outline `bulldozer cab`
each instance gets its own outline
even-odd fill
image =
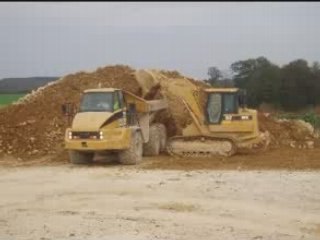
[[[205,108],[206,118],[208,124],[220,124],[223,119],[225,114],[239,114],[239,108],[245,108],[245,93],[236,88],[211,88],[204,91],[207,93],[207,103]]]
[[[124,101],[123,94],[121,90],[117,89],[109,88],[111,89],[101,89],[89,90],[85,91],[83,95],[80,103],[79,112],[113,112],[123,108],[124,106]]]

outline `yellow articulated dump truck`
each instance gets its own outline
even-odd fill
[[[65,138],[65,147],[69,152],[70,162],[77,164],[89,163],[93,160],[95,153],[104,154],[112,153],[116,155],[119,162],[123,164],[136,164],[141,161],[143,155],[148,156],[157,155],[166,148],[166,129],[164,125],[155,122],[154,116],[156,112],[167,108],[167,103],[165,99],[147,101],[127,91],[114,88],[101,88],[97,89],[89,89],[84,92],[81,99],[80,105],[72,121],[71,127],[66,129]],[[71,108],[64,104],[62,108],[65,115],[70,115]]]

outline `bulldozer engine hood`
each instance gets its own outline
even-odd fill
[[[115,114],[111,112],[80,112],[82,113],[77,113],[74,118],[72,124],[72,130],[79,131],[98,131],[101,127],[109,118]]]

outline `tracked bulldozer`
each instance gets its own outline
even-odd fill
[[[145,94],[156,86],[160,86],[161,89],[165,90],[167,95],[177,97],[181,103],[180,107],[184,107],[188,114],[191,121],[182,129],[181,134],[176,135],[169,138],[167,144],[167,152],[174,156],[187,157],[207,157],[219,155],[224,156],[230,156],[239,152],[254,152],[266,149],[269,143],[269,137],[268,133],[261,133],[258,126],[257,111],[246,107],[245,92],[236,88],[212,88],[200,86],[186,78],[169,78],[157,70],[144,71],[137,72],[136,77],[141,86],[145,86]]]

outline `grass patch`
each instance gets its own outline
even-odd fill
[[[11,93],[13,94],[0,93],[0,108],[8,105],[16,101],[22,97],[26,95],[23,93]]]

